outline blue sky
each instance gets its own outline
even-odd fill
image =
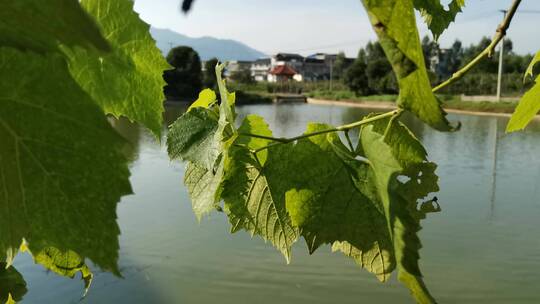
[[[367,16],[359,0],[196,0],[192,11],[186,15],[179,11],[179,0],[135,0],[135,9],[145,21],[156,27],[167,28],[192,37],[208,36],[233,39],[240,41],[267,54],[272,54],[279,51],[306,54],[317,52],[331,52],[344,51],[350,56],[355,57],[358,49],[370,40],[375,40],[375,36],[369,24]],[[492,36],[503,15],[498,9],[506,9],[512,0],[466,0],[465,10],[443,35],[439,41],[443,47],[450,45],[455,39],[459,39],[466,45],[477,42],[482,36]],[[540,28],[540,0],[523,0],[520,8],[523,12],[517,14],[507,35],[514,41],[514,50],[518,53],[532,53],[540,50],[540,40],[537,32]],[[419,19],[420,35],[428,34],[428,30]]]

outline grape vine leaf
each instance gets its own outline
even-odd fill
[[[221,183],[223,176],[223,162],[220,162],[215,172],[193,162],[189,162],[185,173],[184,182],[188,190],[192,203],[193,210],[199,222],[203,216],[219,208],[219,204],[221,191]]]
[[[59,43],[69,47],[78,46],[92,50],[111,51],[108,43],[102,36],[99,29],[93,20],[81,7],[78,0],[50,0],[46,1],[24,0],[11,1],[7,0],[1,0],[0,21],[0,46],[13,47],[23,51],[29,50],[42,53],[59,51]]]
[[[524,77],[534,77],[534,68],[536,65],[540,60],[540,51],[536,53],[528,67],[525,73]]]
[[[15,303],[15,301],[21,301],[23,297],[27,292],[26,283],[23,277],[13,266],[7,267],[5,263],[0,263],[0,303]]]
[[[414,6],[421,14],[433,35],[436,41],[441,35],[455,19],[457,14],[460,13],[465,5],[465,0],[452,0],[448,5],[448,10],[446,10],[439,0],[414,0],[413,2]]]
[[[205,108],[209,108],[211,104],[215,103],[218,100],[214,91],[210,89],[205,89],[199,93],[199,97],[196,101],[192,103],[188,109],[188,111],[189,111],[194,108],[199,107]]]
[[[178,158],[187,161],[197,163],[200,167],[212,170],[221,151],[221,141],[216,135],[218,128],[218,114],[211,110],[201,107],[195,107],[185,113],[170,126],[167,140],[169,156],[173,159]]]
[[[387,281],[395,266],[395,262],[391,254],[392,248],[384,214],[377,201],[372,200],[357,188],[351,176],[350,170],[359,171],[367,171],[366,164],[351,157],[345,164],[335,152],[333,145],[342,145],[337,135],[332,133],[301,139],[294,148],[288,167],[288,174],[293,175],[292,188],[286,194],[286,205],[294,225],[299,227],[311,253],[322,244],[333,244],[334,251],[339,250],[352,257],[360,266],[373,273],[382,281]],[[321,131],[332,127],[327,125],[314,123],[308,125],[306,133]]]
[[[30,52],[21,52],[11,48],[0,48],[0,111],[0,137],[2,141],[0,148],[0,259],[10,264],[24,238],[30,251],[37,253],[48,247],[54,247],[62,251],[73,250],[83,259],[88,258],[101,268],[117,274],[118,242],[119,229],[116,220],[116,204],[122,196],[131,193],[127,162],[122,150],[126,143],[111,127],[102,111],[71,77],[64,57],[54,54],[44,56]]]
[[[194,212],[199,222],[204,215],[218,208],[222,190],[222,182],[224,171],[224,161],[226,157],[228,148],[234,139],[233,135],[236,131],[234,125],[234,102],[235,94],[229,94],[221,77],[221,71],[224,67],[223,63],[216,68],[218,80],[221,84],[221,103],[216,106],[216,94],[210,89],[203,90],[199,95],[199,99],[192,104],[186,113],[185,113],[170,126],[167,138],[169,156],[173,159],[180,158],[188,162],[184,183],[187,187],[190,195]]]
[[[291,246],[298,239],[299,231],[293,225],[286,209],[285,200],[285,193],[288,185],[287,178],[288,173],[286,164],[290,151],[291,145],[281,145],[270,148],[262,154],[257,153],[257,157],[249,150],[255,150],[270,144],[269,140],[244,136],[238,136],[230,147],[225,160],[225,173],[222,196],[224,200],[224,208],[232,225],[232,232],[244,229],[252,233],[260,235],[263,239],[268,240],[283,254],[289,263],[291,256]],[[259,116],[251,115],[246,117],[238,130],[239,134],[246,133],[268,136],[272,135],[266,123]]]
[[[506,128],[506,132],[512,132],[524,129],[530,122],[540,110],[540,75],[535,78],[535,84],[523,95],[510,120]],[[533,59],[530,64],[525,74],[525,77],[533,77],[533,70],[535,66],[540,60],[540,52],[538,52]]]
[[[59,275],[70,278],[74,278],[79,272],[84,283],[84,290],[83,297],[85,297],[92,283],[93,275],[83,259],[75,252],[70,250],[64,251],[59,250],[53,247],[46,247],[40,252],[32,254],[35,263],[41,265],[47,269]]]
[[[398,79],[400,91],[398,102],[400,107],[411,111],[423,121],[437,130],[450,131],[454,129],[446,118],[446,114],[442,108],[439,101],[432,92],[430,83],[424,61],[422,49],[416,24],[413,6],[411,1],[389,0],[362,0],[369,16],[370,21],[389,60]]]
[[[373,170],[376,184],[387,220],[389,232],[391,236],[398,272],[398,277],[409,289],[419,303],[434,303],[435,301],[427,289],[423,281],[418,264],[419,255],[418,251],[421,247],[420,241],[416,233],[420,230],[419,220],[412,211],[416,209],[417,200],[407,201],[400,193],[400,184],[396,177],[405,172],[404,165],[414,158],[413,150],[399,148],[403,144],[394,141],[389,137],[375,131],[373,124],[361,128],[360,141]],[[428,193],[436,189],[427,189]]]
[[[117,116],[125,116],[146,126],[157,136],[161,135],[163,104],[164,98],[163,89],[165,83],[162,76],[163,71],[170,68],[149,33],[149,25],[143,22],[133,10],[133,0],[81,0],[81,5],[96,21],[107,40],[114,50],[110,53],[99,56],[82,48],[64,49],[65,54],[70,58],[69,68],[73,77],[79,84],[105,112]]]

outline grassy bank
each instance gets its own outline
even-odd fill
[[[397,95],[380,95],[358,96],[353,92],[339,85],[333,91],[317,89],[304,84],[304,90],[303,94],[309,98],[336,101],[359,103],[365,102],[374,103],[380,102],[385,103],[395,102],[397,99]],[[512,113],[518,102],[500,101],[502,102],[482,101],[470,101],[462,100],[460,95],[443,95],[437,95],[441,101],[444,108],[468,111],[499,113]],[[256,104],[271,103],[275,95],[273,92],[274,87],[270,84],[266,83],[255,83],[253,84],[231,84],[232,90],[237,92],[237,102],[240,104]]]
[[[461,96],[457,95],[438,95],[438,97],[441,101],[444,108],[451,109],[470,111],[498,113],[512,113],[517,105],[517,102],[512,102],[504,101],[500,102],[482,101],[466,101],[461,99]],[[356,96],[352,91],[313,91],[306,94],[309,98],[353,102],[395,102],[397,99],[397,95],[382,95],[360,96]]]

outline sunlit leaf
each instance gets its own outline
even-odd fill
[[[436,41],[441,35],[455,19],[457,14],[460,13],[465,5],[465,0],[452,0],[448,5],[448,10],[444,7],[440,0],[415,0],[413,1],[415,9],[419,10],[435,39]]]
[[[143,22],[133,10],[133,0],[82,0],[81,5],[95,19],[108,42],[113,48],[113,52],[100,56],[80,48],[65,51],[70,58],[70,72],[79,84],[105,111],[118,117],[125,116],[148,127],[155,134],[160,136],[162,124],[163,100],[164,102],[163,88],[165,84],[162,74],[169,66],[149,33],[149,25]]]
[[[386,54],[397,76],[400,90],[398,103],[400,107],[411,111],[427,124],[441,131],[453,130],[446,118],[446,114],[442,109],[440,103],[432,92],[424,61],[423,54],[416,23],[412,1],[388,0],[362,0],[367,11],[373,27]]]
[[[420,228],[418,219],[411,210],[411,203],[416,209],[416,201],[406,201],[399,193],[399,183],[397,177],[405,172],[403,167],[404,161],[398,161],[414,157],[411,152],[396,153],[395,142],[374,130],[373,125],[362,128],[360,138],[363,148],[374,172],[375,180],[379,194],[388,223],[388,227],[392,240],[398,272],[398,277],[409,289],[419,303],[434,303],[435,301],[429,293],[423,282],[418,264],[420,243],[417,233]]]
[[[83,259],[75,252],[70,250],[64,251],[59,250],[53,247],[48,247],[39,252],[32,252],[35,263],[39,264],[51,271],[59,275],[71,278],[80,273],[84,284],[84,291],[83,298],[89,290],[93,278],[93,275]]]
[[[185,113],[170,126],[167,142],[168,146],[168,153],[171,158],[178,158],[196,163],[201,167],[212,170],[218,157],[221,152],[221,137],[217,136],[218,128],[218,114],[208,109],[197,107]]]
[[[188,111],[197,107],[208,108],[212,103],[216,102],[217,97],[214,91],[210,89],[205,89],[199,93],[199,97],[188,109]]]
[[[0,46],[14,47],[23,50],[37,51],[41,53],[57,51],[60,43],[69,47],[78,46],[90,49],[97,49],[103,51],[109,51],[110,47],[100,32],[93,20],[81,7],[78,0],[49,0],[45,1],[27,0],[0,0]]]
[[[536,76],[535,83],[532,88],[527,91],[522,97],[511,118],[506,128],[506,132],[512,132],[524,129],[536,115],[540,110],[540,76]],[[524,77],[534,77],[534,68],[540,60],[540,52],[538,52],[533,59],[527,69]]]
[[[241,136],[231,146],[225,162],[225,172],[224,188],[222,196],[225,202],[224,208],[232,225],[232,232],[244,229],[269,241],[285,256],[286,260],[290,261],[292,244],[297,240],[299,232],[292,224],[285,205],[285,194],[287,185],[287,177],[288,173],[286,163],[290,149],[290,145],[282,145],[268,150],[268,156],[260,159],[248,150],[258,149],[270,143],[268,140]],[[261,118],[251,115],[246,118],[240,128],[239,133],[250,133],[271,136],[271,132]]]
[[[235,133],[234,121],[228,120],[227,113],[232,114],[234,105],[234,95],[227,92],[224,84],[220,87],[226,93],[222,95],[221,105],[210,106],[216,102],[216,94],[211,90],[207,89],[202,91],[197,101],[178,119],[170,126],[167,140],[169,156],[173,158],[180,158],[188,162],[184,183],[187,187],[190,195],[194,212],[199,220],[205,215],[218,208],[222,190],[222,182],[224,171],[224,162],[227,157],[227,151],[234,139],[230,137]]]
[[[215,171],[206,168],[192,162],[189,162],[186,170],[184,181],[189,193],[192,203],[193,210],[199,222],[203,216],[219,208],[221,182],[223,177],[223,162],[220,163]]]
[[[344,163],[340,157],[333,152],[332,141],[336,145],[341,144],[336,134],[326,134],[301,140],[295,146],[287,168],[291,180],[290,189],[286,194],[286,204],[294,225],[300,228],[311,253],[322,244],[333,244],[333,251],[339,250],[354,258],[358,264],[376,275],[382,281],[386,281],[395,267],[395,263],[392,253],[392,247],[384,213],[377,200],[373,200],[369,193],[364,194],[355,185],[351,176],[351,170],[364,172],[369,170],[368,165],[353,158]],[[314,132],[330,128],[330,126],[318,124],[309,124],[306,133]],[[370,190],[363,188],[366,192]]]
[[[525,74],[525,77],[534,77],[534,68],[536,65],[540,60],[540,51],[536,53],[528,67]]]
[[[38,253],[49,247],[54,247],[62,251],[71,250],[80,255],[82,259],[88,258],[103,269],[117,273],[118,243],[119,228],[116,222],[116,206],[121,196],[131,193],[126,157],[122,155],[122,148],[126,143],[111,127],[102,111],[80,87],[71,78],[64,59],[53,54],[43,56],[8,48],[0,48],[0,109],[0,221],[0,259],[9,262],[25,238],[31,252]]]

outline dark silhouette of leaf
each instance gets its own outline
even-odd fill
[[[23,50],[29,50],[42,53],[59,51],[59,43],[71,47],[77,46],[102,51],[111,51],[108,43],[102,36],[99,29],[91,17],[82,9],[78,0],[50,0],[46,1],[24,0],[0,0],[0,23],[0,46],[14,47]]]

